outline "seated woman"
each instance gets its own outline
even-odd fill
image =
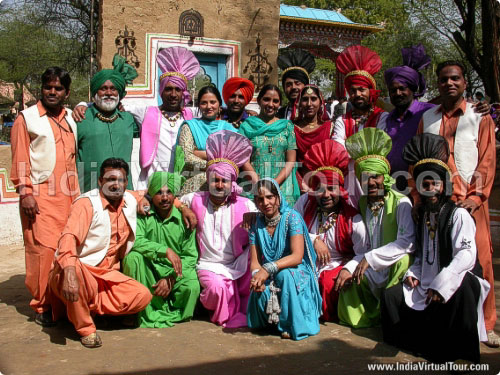
[[[250,286],[251,292],[247,313],[247,320],[249,328],[263,328],[275,324],[282,337],[300,340],[319,333],[319,317],[321,313],[321,298],[315,268],[316,257],[302,217],[287,204],[275,180],[266,178],[258,181],[255,198],[256,204],[261,213],[252,227],[249,234],[252,276]]]
[[[320,143],[331,138],[333,131],[333,124],[330,120],[325,107],[325,101],[319,88],[314,85],[306,85],[301,91],[294,105],[294,109],[292,115],[292,120],[295,125],[294,129],[296,138],[297,152],[297,162],[302,163],[306,152],[315,144]],[[302,183],[303,177],[308,171],[303,165],[297,169],[297,179],[301,192],[307,191],[308,187]]]
[[[296,147],[295,134],[293,130],[293,125],[288,119],[278,119],[276,115],[281,103],[282,95],[278,87],[272,83],[264,86],[258,94],[257,101],[260,107],[260,115],[247,118],[240,126],[240,133],[250,139],[253,149],[251,164],[260,178],[269,177],[275,179],[280,186],[285,198],[289,205],[293,206],[300,195],[300,192],[295,173]]]
[[[208,190],[205,173],[207,161],[206,148],[206,140],[209,135],[221,130],[239,131],[226,121],[216,119],[220,112],[222,104],[222,98],[217,88],[210,86],[205,86],[198,92],[198,106],[202,116],[201,118],[194,118],[183,123],[180,128],[178,142],[176,152],[176,163],[184,163],[184,167],[183,171],[189,171],[189,175],[183,174],[187,179],[179,194],[181,196],[192,192]]]

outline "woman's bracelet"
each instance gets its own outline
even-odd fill
[[[252,270],[252,277],[261,270],[259,269],[256,269]]]
[[[279,269],[276,262],[267,262],[269,263],[265,263],[262,267],[263,268],[268,272],[270,276],[273,276],[278,273]]]

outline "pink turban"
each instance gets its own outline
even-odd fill
[[[222,130],[208,136],[206,143],[207,165],[206,175],[208,181],[210,176],[213,172],[225,179],[230,179],[232,182],[232,194],[241,194],[242,188],[237,185],[236,181],[239,174],[239,168],[250,159],[252,152],[252,146],[250,140],[244,136],[232,131]]]
[[[225,103],[227,104],[229,98],[238,90],[240,90],[245,99],[246,105],[252,100],[254,92],[254,84],[250,80],[238,77],[232,77],[226,81],[223,87],[222,91],[222,95]]]

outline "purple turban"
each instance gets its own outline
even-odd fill
[[[420,71],[428,66],[431,62],[430,57],[426,54],[425,49],[421,43],[419,45],[408,48],[403,48],[401,52],[403,57],[403,65],[386,70],[384,74],[386,85],[389,86],[392,82],[396,81],[409,88],[413,92],[415,97],[420,97],[424,95],[426,88],[426,83],[424,77]]]
[[[239,174],[239,168],[250,159],[252,152],[252,146],[250,140],[244,136],[232,131],[222,130],[208,136],[206,143],[207,163],[206,177],[208,182],[210,174],[215,173],[225,179],[230,179],[232,182],[232,194],[241,194],[242,188],[237,185],[236,181]]]

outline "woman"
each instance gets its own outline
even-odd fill
[[[252,276],[250,286],[251,292],[247,313],[247,320],[249,328],[261,328],[269,326],[271,322],[275,324],[282,337],[300,340],[319,333],[319,317],[321,313],[321,300],[315,268],[316,257],[302,217],[288,206],[275,180],[264,178],[257,183],[256,204],[261,213],[249,234]]]
[[[293,129],[293,125],[288,119],[279,119],[275,116],[281,104],[282,96],[280,90],[276,85],[268,84],[263,87],[259,93],[257,100],[260,107],[260,114],[257,116],[250,117],[241,124],[240,133],[250,139],[254,149],[251,159],[251,164],[260,178],[266,177],[270,177],[276,180],[279,184],[287,202],[292,206],[299,197],[300,193],[294,169],[296,158],[296,146],[295,135]]]
[[[179,137],[176,152],[176,163],[184,163],[183,171],[190,171],[189,176],[184,175],[188,177],[179,194],[181,196],[188,193],[208,190],[205,173],[207,160],[206,149],[206,141],[209,135],[221,130],[229,130],[239,132],[229,122],[216,119],[220,112],[222,101],[219,91],[214,86],[205,86],[198,92],[198,106],[202,116],[201,118],[195,118],[187,121],[182,124],[179,132]]]
[[[292,115],[292,120],[295,125],[294,129],[296,138],[297,150],[297,161],[302,164],[305,153],[315,144],[320,143],[325,140],[330,139],[333,132],[333,125],[328,116],[325,106],[325,101],[318,87],[314,85],[306,85],[301,91],[294,105],[295,108]],[[297,178],[300,189],[303,193],[309,189],[302,181],[304,175],[309,171],[304,167],[297,168]]]

